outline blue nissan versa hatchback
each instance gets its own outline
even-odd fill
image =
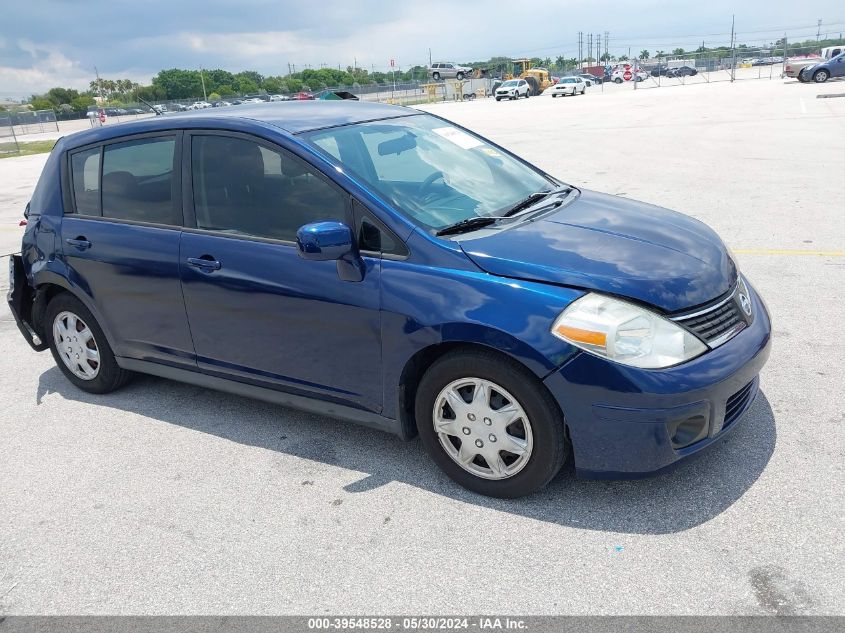
[[[717,235],[702,223],[671,211],[569,186],[485,139],[433,115],[401,107],[344,101],[279,103],[170,116],[85,131],[60,140],[48,160],[31,201],[21,254],[12,257],[10,304],[23,335],[38,352],[49,347],[59,368],[74,385],[93,394],[114,391],[137,371],[247,395],[376,427],[409,439],[418,433],[435,463],[466,488],[491,496],[518,497],[546,485],[570,455],[579,474],[596,477],[631,477],[659,471],[708,448],[730,432],[758,394],[758,374],[770,351],[770,320],[765,307]]]

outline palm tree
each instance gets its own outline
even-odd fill
[[[648,50],[644,49],[640,51],[639,58],[641,60],[646,60],[650,58],[650,54]]]
[[[661,50],[660,50],[655,53],[655,54],[656,57],[661,58],[666,56],[665,52]]]
[[[559,69],[563,69],[565,65],[565,59],[563,55],[559,55],[556,59],[555,62],[555,66]]]
[[[685,54],[685,52],[683,48],[677,48],[673,50],[673,55],[681,56]]]
[[[551,67],[552,63],[552,61],[550,57],[546,57],[543,61],[543,66],[547,69]]]

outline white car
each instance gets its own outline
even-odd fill
[[[270,95],[270,101],[273,102],[286,101],[290,99],[287,95],[275,94],[274,95]]]
[[[550,95],[553,97],[569,95],[584,94],[587,86],[585,80],[578,76],[574,77],[563,77],[555,84],[549,87],[543,91],[543,95]]]
[[[611,76],[612,82],[619,84],[629,81],[634,81],[638,82],[643,81],[649,78],[649,74],[642,70],[634,70],[633,68],[629,69],[619,68],[621,69],[614,70]]]
[[[495,91],[495,98],[497,102],[503,99],[507,99],[514,100],[523,97],[528,98],[530,95],[530,85],[523,79],[514,79],[503,82]]]
[[[190,105],[187,109],[192,109],[194,110],[199,109],[203,109],[212,107],[212,104],[204,101],[197,101]]]

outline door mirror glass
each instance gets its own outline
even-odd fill
[[[350,228],[344,223],[332,221],[327,221],[307,224],[298,229],[296,239],[299,255],[304,259],[315,261],[322,261],[337,260],[351,254],[353,250],[353,236]]]

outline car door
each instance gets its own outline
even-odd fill
[[[99,317],[117,356],[174,364],[195,365],[194,353],[185,313],[180,281],[178,252],[182,221],[181,204],[181,133],[170,132],[134,136],[78,149],[69,153],[67,163],[67,204],[61,227],[61,244],[70,282],[86,297]]]
[[[841,55],[834,59],[828,64],[831,69],[831,76],[836,77],[845,77],[845,55]]]
[[[351,225],[349,196],[311,165],[282,148],[251,136],[195,131],[189,135],[190,150],[186,157],[186,179],[191,179],[191,227],[183,233],[180,252],[183,293],[199,367],[207,373],[232,377],[308,396],[315,396],[377,412],[382,408],[380,313],[380,259],[365,256],[365,275],[360,282],[341,281],[335,261],[307,261],[299,256],[295,241],[297,230],[303,225],[324,220],[339,220]]]

